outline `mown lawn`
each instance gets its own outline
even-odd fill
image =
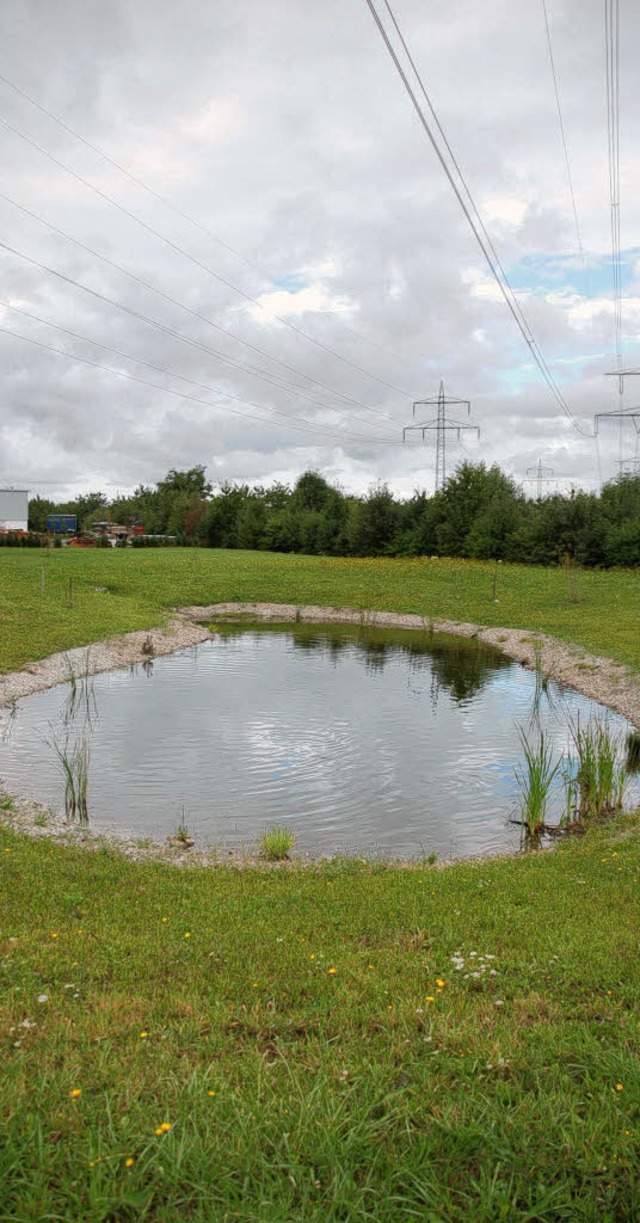
[[[292,870],[175,869],[161,864],[134,864],[106,850],[93,853],[0,833],[4,885],[0,920],[2,1069],[1,1218],[73,1220],[385,1220],[630,1220],[640,1218],[640,959],[637,954],[640,886],[638,821],[628,818],[550,853],[482,863],[395,869],[343,861]]]
[[[328,604],[406,612],[547,632],[636,667],[640,666],[640,647],[637,629],[640,600],[640,575],[634,571],[573,571],[455,560],[364,560],[200,549],[52,551],[48,556],[39,550],[0,549],[0,670],[9,670],[52,653],[136,628],[146,628],[162,623],[169,609],[180,604],[238,600]],[[493,600],[493,577],[497,573],[497,604]]]

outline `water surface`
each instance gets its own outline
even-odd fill
[[[62,810],[65,791],[52,743],[88,733],[91,743],[89,805],[91,826],[162,840],[184,822],[200,844],[248,845],[269,824],[289,825],[304,852],[465,856],[518,848],[521,831],[509,821],[518,803],[513,769],[522,755],[516,726],[542,727],[558,751],[569,746],[567,719],[602,714],[622,736],[629,726],[623,719],[603,711],[591,701],[550,681],[544,694],[534,674],[490,648],[464,638],[342,626],[223,627],[211,641],[133,669],[99,675],[73,689],[66,684],[21,700],[12,716],[6,715],[0,743],[0,773],[7,787]]]

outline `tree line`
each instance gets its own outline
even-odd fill
[[[536,501],[527,498],[515,481],[493,464],[463,462],[441,490],[430,496],[417,490],[410,499],[396,499],[384,483],[375,485],[363,496],[347,494],[314,471],[305,471],[292,488],[279,482],[267,487],[225,482],[214,491],[202,465],[183,471],[173,469],[154,486],[139,486],[131,496],[110,500],[100,491],[60,504],[36,496],[30,503],[29,529],[44,532],[48,513],[76,513],[80,529],[88,529],[93,521],[107,518],[123,524],[142,522],[148,535],[169,536],[178,544],[340,556],[439,556],[502,560],[551,565],[569,560],[588,566],[640,565],[640,475],[623,475],[604,485],[598,494],[574,490],[566,494],[553,494]]]

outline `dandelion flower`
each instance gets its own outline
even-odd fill
[[[436,979],[436,985],[438,988],[442,988],[446,985],[445,984],[444,980],[440,979]]]
[[[149,1035],[148,1031],[143,1031],[138,1035],[140,1035],[140,1039],[146,1039]]]
[[[58,933],[56,932],[51,932],[51,938],[56,939],[58,938]]]
[[[208,1094],[210,1097],[214,1097],[216,1095],[216,1091],[211,1089],[208,1090]]]
[[[133,1166],[134,1162],[133,1158],[129,1157],[124,1161],[125,1167],[129,1168]]]
[[[426,998],[425,1000],[430,1003],[434,1001],[435,1000],[434,996],[426,996]]]
[[[310,960],[315,960],[315,954],[310,954],[309,957]]]
[[[78,1088],[70,1090],[70,1097],[74,1099],[80,1097],[82,1093],[82,1089]]]
[[[170,1123],[166,1122],[162,1122],[160,1127],[161,1131],[161,1132],[165,1133],[170,1131],[172,1127]]]
[[[616,1086],[615,1090],[618,1092],[622,1092],[623,1090],[623,1085],[619,1082]]]
[[[185,932],[184,937],[186,939],[191,937],[191,932],[187,931],[189,932]]]

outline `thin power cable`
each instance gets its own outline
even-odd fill
[[[345,401],[386,419],[391,422],[393,418],[386,413],[373,408],[358,400],[332,388],[284,361],[273,356],[264,349],[242,338],[151,283],[138,276],[123,265],[115,261],[53,224],[4,193],[0,191],[0,198],[24,214],[115,270],[125,275],[142,287],[156,294],[184,311],[196,319],[261,356]],[[284,383],[298,390],[297,385],[280,378]]]
[[[461,186],[457,183],[423,111],[372,0],[365,0],[396,69],[409,96],[421,124],[432,146],[493,275],[504,299],[533,357],[556,401],[573,426],[581,435],[591,437],[577,420],[566,401],[533,335],[505,272],[497,257],[482,222],[473,221],[479,215],[456,161],[452,156],[452,162],[462,181]],[[434,117],[435,112],[416,66],[408,50],[388,0],[383,0],[407,55],[421,90]],[[437,119],[437,127],[444,138],[443,127]],[[444,137],[445,146],[451,154],[449,142]],[[470,204],[463,198],[463,191],[467,196]]]
[[[611,239],[616,367],[618,371],[622,371],[622,295],[621,262],[620,197],[619,91],[619,0],[605,0],[605,48],[609,184],[611,223]],[[618,393],[622,397],[624,389],[624,378],[620,375],[618,379]]]
[[[3,126],[93,191],[108,203],[136,222],[154,236],[261,311],[268,319],[277,321],[308,342],[365,376],[404,396],[410,394],[334,350],[324,343],[311,336],[282,316],[270,313],[261,301],[249,294],[202,262],[178,244],[168,238],[81,175],[73,170],[4,118],[0,117],[0,122]],[[27,98],[52,119],[140,186],[147,186],[106,155],[38,104]],[[211,239],[217,240],[209,231],[205,231]],[[3,76],[3,82],[10,84]],[[165,203],[164,197],[157,196]],[[149,189],[153,195],[158,194]]]
[[[261,417],[222,405],[166,387],[162,387],[121,370],[117,370],[88,358],[73,354],[14,331],[0,324],[0,333],[63,357],[92,367],[150,388],[155,391],[200,404],[210,408],[245,418],[255,420],[262,424],[277,428],[282,426],[266,417]],[[335,429],[331,430],[312,426],[306,427],[293,423],[287,427],[303,433],[323,433],[330,432],[334,443],[343,439],[354,440],[362,444],[378,444],[378,439],[367,439],[345,434],[336,433]],[[223,397],[245,403],[251,403],[225,390]],[[251,405],[261,408],[263,405]]]
[[[18,250],[6,243],[0,242],[0,250],[5,250],[39,269],[76,288],[80,288],[92,297],[111,306],[192,348],[206,353],[235,368],[278,389],[293,393],[299,398],[306,400],[315,407],[336,412],[343,416],[339,408],[321,403],[314,399],[298,388],[284,383],[275,376],[255,369],[197,340],[193,339],[125,304],[114,299]],[[361,423],[361,418],[352,417]]]
[[[549,59],[553,82],[561,138],[564,154],[567,180],[575,226],[578,247],[584,271],[588,294],[588,272],[577,208],[573,183],[567,139],[563,117],[554,55],[546,0],[542,0],[542,5],[544,18]]]
[[[217,394],[228,395],[224,388],[203,383],[170,369],[156,365],[137,355],[123,351],[46,319],[0,298],[0,304],[14,312],[86,344],[92,345],[123,359],[135,362],[162,374],[179,380],[203,390]],[[291,420],[295,420],[314,429],[319,426],[313,426],[313,422],[272,407],[268,409],[263,405],[250,401],[239,399],[239,401],[269,411],[273,414]],[[350,434],[351,438],[361,435]],[[392,440],[391,436],[387,435],[387,440]]]

